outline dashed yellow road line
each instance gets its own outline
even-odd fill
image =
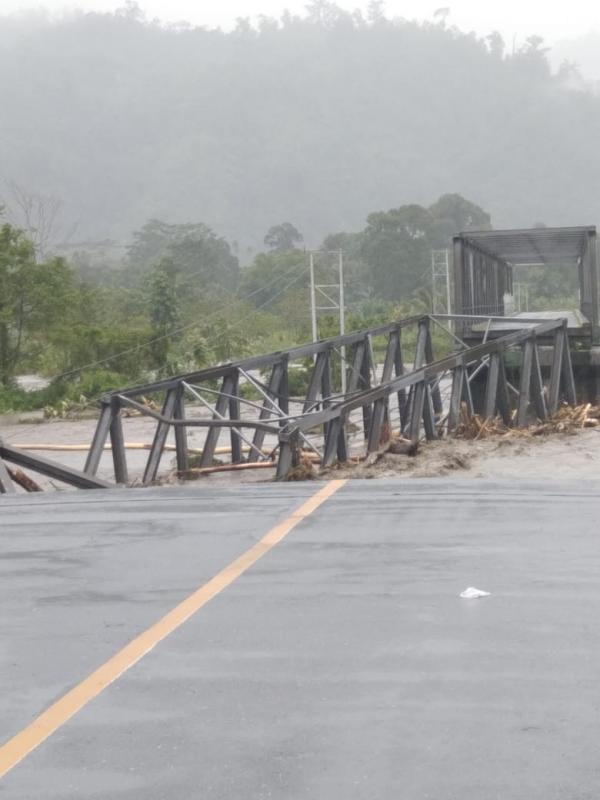
[[[268,531],[264,537],[179,604],[157,622],[134,639],[91,674],[44,711],[27,726],[0,747],[0,779],[5,775],[100,693],[138,662],[159,643],[182,625],[206,604],[231,584],[288,535],[298,524],[312,513],[347,482],[344,480],[334,480],[329,482],[284,520]]]

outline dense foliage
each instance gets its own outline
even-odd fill
[[[154,218],[133,234],[132,241],[107,283],[77,257],[71,265],[63,258],[44,258],[38,245],[26,233],[5,222],[0,229],[0,284],[3,288],[0,311],[0,407],[32,404],[32,399],[15,395],[14,380],[20,373],[35,372],[52,377],[51,397],[86,395],[145,377],[185,371],[256,352],[282,348],[310,338],[308,254],[294,246],[302,241],[302,234],[289,221],[270,227],[264,239],[269,251],[258,253],[252,264],[241,271],[228,243],[203,224],[168,224]],[[317,283],[334,286],[337,280],[338,252],[343,251],[349,329],[363,327],[392,318],[396,305],[416,303],[423,311],[429,286],[431,249],[448,243],[450,230],[489,225],[489,214],[458,195],[445,195],[427,209],[414,204],[369,215],[363,232],[329,234],[314,261]],[[320,314],[320,336],[333,335],[337,329],[335,314]],[[46,400],[47,391],[39,396],[40,403]]]

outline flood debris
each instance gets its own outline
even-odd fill
[[[42,492],[43,490],[40,485],[20,469],[16,468],[7,467],[8,473],[13,482],[17,484],[27,492]]]
[[[387,452],[392,455],[404,455],[413,457],[417,454],[419,445],[418,442],[413,442],[407,439],[400,437],[391,439],[387,448]]]
[[[307,453],[302,453],[299,464],[290,470],[285,478],[286,481],[300,481],[317,479],[318,475],[314,465],[313,460]]]
[[[556,413],[545,421],[538,421],[525,428],[507,427],[500,418],[485,420],[478,415],[468,416],[464,407],[454,434],[431,441],[421,441],[411,457],[405,440],[396,436],[381,450],[365,459],[350,461],[322,471],[321,475],[349,478],[427,478],[448,476],[480,478],[521,472],[525,475],[538,475],[554,462],[543,455],[551,447],[552,453],[565,451],[563,469],[572,470],[571,464],[578,464],[580,470],[589,463],[591,467],[596,459],[600,459],[600,440],[593,432],[600,432],[600,406],[587,403],[575,406],[561,405]],[[406,455],[394,455],[394,450],[407,450]]]
[[[593,406],[588,403],[574,406],[564,404],[551,416],[546,420],[536,422],[524,428],[510,427],[505,424],[500,417],[485,419],[476,414],[471,416],[466,413],[466,406],[462,408],[460,421],[454,433],[454,437],[470,440],[494,437],[500,438],[525,439],[537,436],[546,436],[554,434],[566,434],[575,433],[585,428],[600,428],[600,405]]]

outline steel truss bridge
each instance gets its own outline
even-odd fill
[[[154,435],[142,477],[144,486],[157,481],[169,436],[174,440],[177,470],[182,474],[190,469],[190,432],[205,434],[196,468],[209,469],[224,452],[232,465],[264,462],[275,467],[277,479],[285,479],[306,455],[324,467],[376,452],[394,432],[414,441],[452,435],[462,415],[478,414],[485,419],[501,417],[506,425],[520,427],[551,416],[562,402],[577,403],[566,319],[511,319],[518,327],[507,333],[494,323],[507,323],[507,317],[427,314],[285,350],[249,358],[106,394],[101,400],[99,420],[82,472],[13,447],[0,439],[0,492],[15,492],[10,465],[31,470],[79,488],[103,488],[130,483],[125,434],[128,414],[138,413],[155,421]],[[113,482],[98,476],[101,456],[110,442]],[[465,342],[459,335],[466,325],[481,332],[479,343]],[[216,449],[222,434],[228,434],[229,447]],[[341,370],[346,376],[346,392],[341,394]],[[302,397],[293,387],[303,378]],[[542,369],[541,349],[548,368]]]

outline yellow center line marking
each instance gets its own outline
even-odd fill
[[[266,533],[264,537],[179,604],[157,622],[134,639],[91,674],[44,711],[27,726],[0,747],[0,779],[14,767],[93,699],[138,662],[159,643],[181,626],[193,615],[217,595],[230,585],[287,536],[298,524],[312,513],[346,483],[346,480],[332,480],[306,501],[289,516]]]

